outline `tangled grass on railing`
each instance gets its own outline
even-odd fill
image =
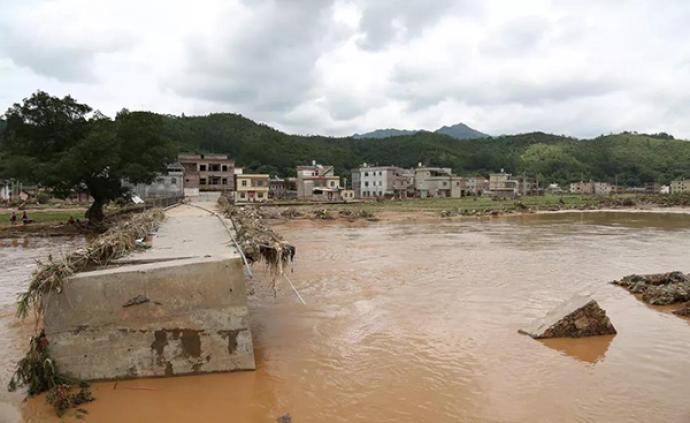
[[[84,248],[78,249],[58,260],[49,255],[47,263],[39,262],[37,271],[33,275],[27,291],[20,294],[17,306],[17,316],[24,319],[32,309],[39,317],[44,308],[44,296],[50,292],[60,292],[64,281],[72,274],[92,268],[107,265],[112,261],[125,255],[136,247],[136,240],[146,237],[158,224],[163,218],[163,212],[156,210],[136,215],[113,227],[90,243]]]
[[[273,284],[274,296],[276,292],[276,283],[277,277],[283,274],[284,266],[292,262],[296,252],[295,247],[283,240],[281,236],[262,223],[262,215],[259,207],[245,206],[237,207],[230,203],[222,196],[219,200],[219,207],[225,216],[232,219],[236,234],[237,241],[247,259],[252,262],[258,262],[263,261],[267,266],[269,272],[273,277]]]
[[[91,242],[84,248],[79,249],[58,260],[50,256],[47,263],[39,263],[26,292],[20,294],[17,306],[17,317],[24,318],[33,311],[37,322],[36,335],[31,338],[29,349],[24,358],[18,362],[17,368],[8,385],[8,390],[13,391],[22,386],[28,386],[28,395],[32,396],[48,391],[47,399],[54,407],[58,415],[62,415],[67,409],[92,400],[88,385],[79,381],[72,380],[60,374],[55,363],[49,355],[48,340],[43,331],[38,328],[44,311],[46,295],[53,292],[60,293],[64,282],[68,277],[75,273],[110,264],[114,260],[123,256],[138,247],[137,240],[144,238],[153,231],[164,217],[162,211],[154,210],[135,215],[113,227]]]

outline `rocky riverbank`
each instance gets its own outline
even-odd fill
[[[611,282],[615,285],[620,286],[632,293],[638,295],[641,300],[651,305],[672,305],[681,304],[681,306],[673,311],[675,314],[683,316],[690,316],[690,274],[685,274],[679,271],[674,271],[669,273],[657,274],[639,275],[635,274],[626,276],[619,280]]]

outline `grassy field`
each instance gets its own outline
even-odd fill
[[[343,212],[347,216],[356,216],[365,217],[386,212],[418,212],[437,213],[447,217],[458,215],[478,215],[497,212],[513,212],[555,210],[586,210],[612,208],[653,207],[690,207],[690,194],[670,195],[647,195],[625,194],[606,196],[580,195],[563,194],[559,195],[529,196],[506,200],[495,200],[489,197],[438,198],[374,201],[332,204],[285,204],[264,207],[281,216],[291,215],[289,209],[293,209],[298,213],[320,217],[321,211],[337,213]]]
[[[634,196],[622,196],[605,197],[570,195],[546,195],[544,196],[531,196],[521,197],[515,200],[495,200],[490,197],[435,198],[399,200],[391,200],[336,204],[301,206],[309,208],[316,208],[332,210],[361,209],[372,212],[387,211],[411,212],[416,211],[460,211],[465,210],[469,211],[512,210],[528,208],[538,209],[563,208],[575,208],[598,207],[603,205],[626,201],[626,199],[634,201]]]
[[[85,209],[72,209],[70,210],[27,210],[30,219],[37,223],[63,222],[61,223],[67,222],[70,216],[76,219],[84,220]],[[11,212],[0,212],[0,226],[10,226],[10,220]],[[21,212],[16,212],[20,223],[21,223]]]

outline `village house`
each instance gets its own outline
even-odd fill
[[[513,178],[517,181],[518,195],[522,196],[535,195],[543,195],[543,189],[539,185],[538,180],[525,175],[520,175]]]
[[[302,200],[325,201],[336,201],[341,199],[340,194],[341,187],[340,184],[340,177],[335,175],[333,166],[316,164],[314,160],[310,166],[297,166],[297,197]]]
[[[679,180],[675,180],[671,182],[670,189],[670,194],[685,193],[690,192],[690,180],[681,179]]]
[[[615,187],[610,184],[603,182],[592,182],[594,181],[587,182],[579,181],[581,182],[571,183],[569,191],[571,193],[585,195],[608,195],[615,192]]]
[[[464,177],[465,187],[465,191],[466,195],[481,196],[484,191],[488,190],[489,186],[489,182],[486,178],[479,176]]]
[[[500,173],[493,173],[489,175],[489,194],[498,198],[516,198],[519,194],[519,188],[520,184],[518,180],[512,179],[512,175],[507,173],[502,168]]]
[[[341,199],[345,202],[351,202],[355,200],[355,191],[351,189],[345,189],[341,190]]]
[[[425,167],[420,165],[414,171],[414,187],[416,195],[421,198],[434,197],[450,197],[457,198],[463,196],[466,188],[464,182],[464,178],[452,174],[451,168]]]
[[[13,191],[13,182],[9,180],[4,180],[6,181],[2,181],[2,183],[0,186],[0,200],[5,201],[10,201]]]
[[[235,203],[245,203],[264,202],[269,200],[269,184],[270,178],[268,174],[249,174],[244,173],[236,175],[235,198],[234,196]]]
[[[564,192],[558,183],[551,183],[546,187],[545,192],[549,194],[561,194]]]
[[[162,198],[179,197],[184,196],[184,168],[179,162],[175,162],[168,165],[165,172],[158,174],[152,182],[147,184],[142,183],[136,184],[132,184],[123,180],[123,186],[129,188],[131,193],[143,199],[156,198]]]
[[[411,171],[395,166],[370,166],[365,163],[360,167],[352,170],[352,187],[356,198],[407,198],[408,192],[413,185],[414,175]]]
[[[604,182],[594,182],[593,184],[593,188],[592,190],[595,195],[610,195],[612,191],[612,185]]]
[[[227,155],[219,154],[180,154],[177,159],[184,168],[184,188],[186,196],[194,196],[199,194],[199,191],[212,191],[229,192],[233,191],[235,171],[235,163]]]
[[[284,178],[274,177],[269,178],[269,199],[282,199],[286,197],[287,187],[286,181]]]

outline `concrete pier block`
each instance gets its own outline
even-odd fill
[[[191,374],[254,369],[255,365],[251,331],[249,326],[245,284],[241,258],[226,245],[204,254],[193,253],[194,257],[165,259],[160,253],[166,243],[160,242],[157,250],[131,256],[128,263],[110,268],[76,274],[65,282],[61,293],[52,293],[47,298],[44,319],[45,332],[49,342],[49,351],[63,374],[84,380],[95,380]]]

